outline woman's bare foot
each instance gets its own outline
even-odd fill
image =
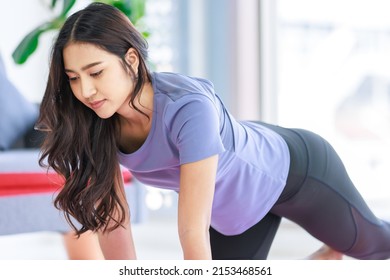
[[[311,260],[340,260],[343,258],[343,254],[339,252],[334,250],[326,245],[323,245],[321,248],[310,255],[306,258],[304,259]]]

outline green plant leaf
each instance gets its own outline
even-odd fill
[[[63,5],[61,13],[56,18],[37,27],[25,36],[13,52],[12,56],[15,63],[19,64],[23,64],[36,49],[38,46],[40,34],[50,30],[60,29],[63,25],[68,16],[67,15],[70,10],[74,5],[77,0],[63,0]],[[120,10],[136,25],[137,21],[143,17],[145,13],[145,4],[146,0],[92,0],[95,2],[102,2],[116,7]],[[50,9],[53,9],[58,4],[59,0],[51,0]],[[141,32],[146,39],[150,35],[141,25]]]
[[[93,2],[99,2],[107,4],[113,6],[117,8],[121,11],[128,17],[130,18],[132,13],[132,8],[130,2],[132,1],[124,0],[96,0]]]
[[[132,10],[132,18],[134,22],[135,23],[145,15],[145,0],[129,0]]]
[[[140,33],[142,34],[145,39],[146,37],[146,39],[150,37],[151,33],[148,31],[144,31]]]
[[[12,54],[13,59],[15,63],[19,64],[23,64],[28,58],[36,49],[38,45],[39,38],[41,34],[53,28],[52,26],[52,22],[47,22],[39,26],[26,35],[16,48]]]
[[[52,0],[51,3],[50,8],[51,6],[51,10],[52,9],[56,6],[57,0]]]
[[[69,11],[73,6],[75,4],[76,0],[64,0],[63,4],[63,8],[61,13],[60,15],[61,17],[65,17]]]
[[[131,21],[135,25],[137,21],[144,16],[145,12],[145,4],[146,0],[96,0],[93,2],[99,2],[114,6],[124,13]]]

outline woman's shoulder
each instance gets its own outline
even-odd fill
[[[199,113],[205,116],[219,115],[221,106],[219,104],[211,84],[206,80],[199,78],[186,76],[181,74],[171,73],[153,73],[152,77],[153,77],[152,83],[154,88],[154,92],[156,109],[159,113],[167,126],[170,127],[173,122],[178,123],[186,122],[187,118]]]
[[[191,97],[191,94],[210,95],[214,95],[214,88],[212,83],[208,80],[203,78],[187,76],[182,74],[169,72],[153,72],[152,75],[152,82],[155,94],[162,94],[166,95],[173,100],[176,100],[185,96],[187,97]]]

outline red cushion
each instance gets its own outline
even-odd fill
[[[55,173],[29,173],[0,173],[0,196],[7,196],[20,195],[42,193],[52,193],[58,190],[63,184],[64,180],[60,176]],[[126,183],[131,181],[131,173],[127,170],[122,170],[122,173],[125,184]]]

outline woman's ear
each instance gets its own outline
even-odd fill
[[[132,69],[136,76],[138,75],[139,58],[138,53],[134,48],[129,48],[125,56],[125,59],[128,64]]]

